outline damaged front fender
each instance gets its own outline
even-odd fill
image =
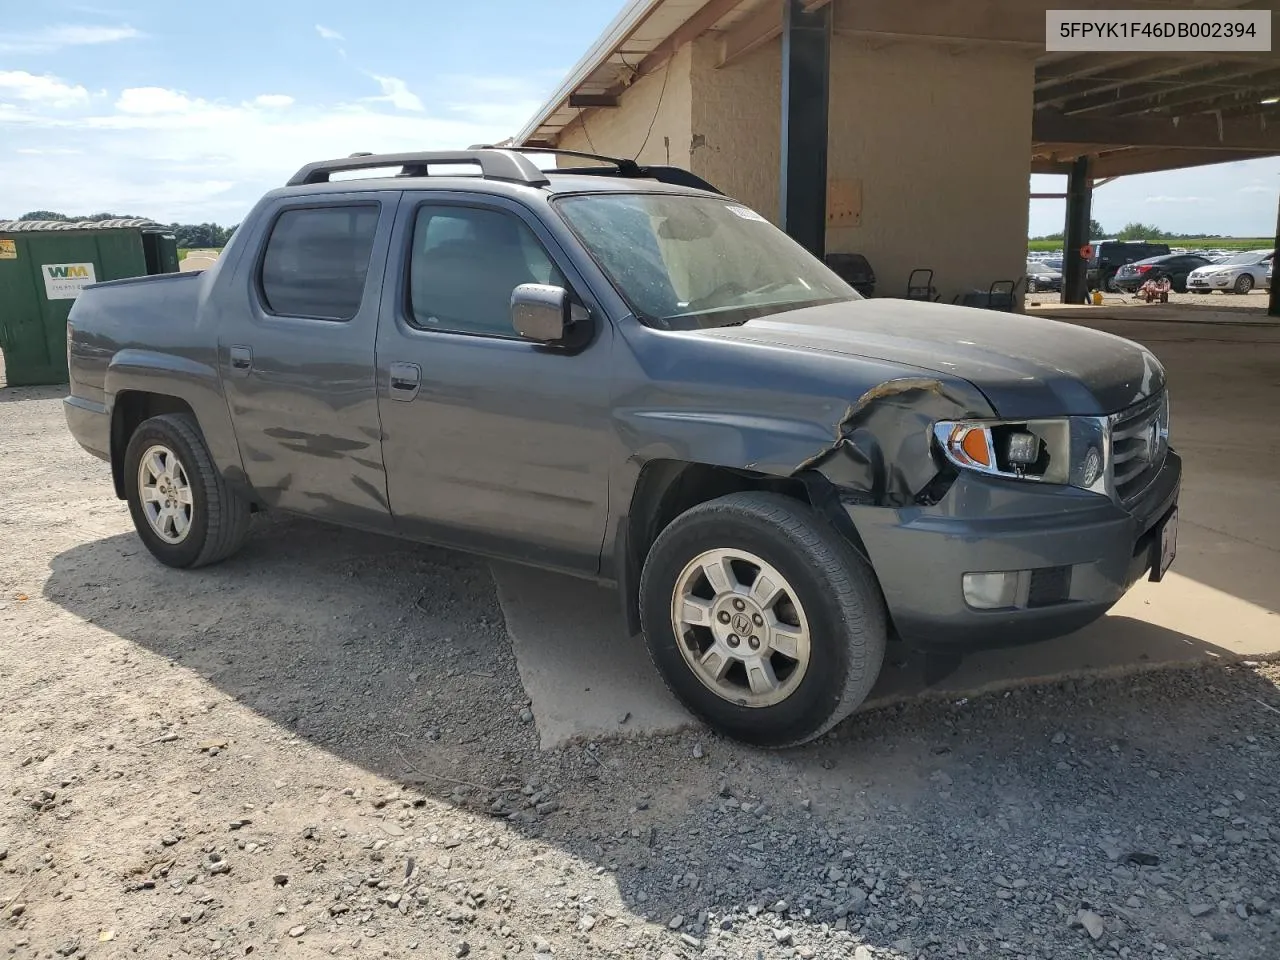
[[[945,381],[938,378],[908,377],[886,381],[866,391],[850,406],[835,425],[833,443],[796,466],[794,475],[816,471],[837,487],[864,495],[867,502],[880,506],[901,507],[917,501],[949,467],[933,450],[932,426],[936,421],[991,416],[991,407],[978,391],[962,381]]]

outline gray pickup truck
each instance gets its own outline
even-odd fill
[[[68,426],[84,448],[105,460],[145,545],[165,565],[193,568],[224,559],[244,543],[253,511],[275,509],[565,572],[617,587],[632,634],[643,631],[652,659],[676,697],[717,729],[749,743],[778,747],[816,738],[852,711],[872,690],[891,636],[923,644],[984,645],[1060,636],[1100,617],[1140,577],[1161,578],[1173,556],[1181,465],[1168,443],[1169,408],[1162,365],[1142,346],[1103,333],[1025,316],[896,299],[865,299],[760,215],[682,170],[618,160],[543,171],[526,153],[480,148],[452,153],[364,155],[310,165],[257,204],[215,266],[205,272],[102,283],[85,289],[70,314]]]

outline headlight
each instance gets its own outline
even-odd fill
[[[1213,277],[1219,278],[1228,277],[1232,275],[1233,271],[1227,270],[1219,270],[1210,275]]]
[[[934,435],[948,459],[957,467],[990,475],[1016,479],[1070,485],[1095,492],[1106,494],[1106,470],[1110,449],[1107,418],[1069,417],[1020,421],[939,421],[934,426]]]

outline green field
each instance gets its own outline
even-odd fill
[[[1275,242],[1273,238],[1171,238],[1165,241],[1171,247],[1179,247],[1189,249],[1213,249],[1249,251],[1272,248]],[[1028,251],[1049,252],[1062,249],[1062,242],[1053,240],[1028,240]]]

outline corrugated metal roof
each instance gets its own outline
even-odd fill
[[[38,232],[84,230],[147,228],[160,228],[161,224],[146,218],[118,218],[98,221],[37,221],[33,220],[23,221],[0,221],[0,233],[9,232]]]

